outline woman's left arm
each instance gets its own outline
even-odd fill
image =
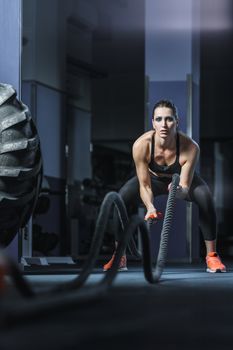
[[[188,194],[189,189],[191,185],[196,165],[198,161],[199,157],[200,150],[198,145],[196,143],[192,142],[193,143],[190,143],[187,149],[187,151],[185,151],[184,156],[186,159],[183,165],[182,166],[180,176],[180,181],[176,196],[177,196],[177,198],[185,199]]]

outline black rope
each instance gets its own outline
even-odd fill
[[[33,318],[43,315],[50,311],[56,311],[73,305],[92,301],[98,299],[107,292],[109,284],[104,283],[100,283],[93,288],[87,287],[80,289],[88,278],[93,269],[100,250],[103,237],[110,215],[111,210],[113,205],[117,206],[117,208],[120,218],[121,224],[125,227],[128,220],[127,212],[123,201],[118,193],[114,192],[110,192],[105,197],[102,203],[98,217],[89,255],[83,268],[79,276],[72,281],[58,287],[50,289],[50,291],[45,293],[41,292],[37,294],[32,290],[30,285],[21,274],[16,264],[12,260],[10,264],[15,267],[9,271],[15,285],[18,290],[23,297],[40,296],[40,298],[35,298],[30,301],[21,301],[19,305],[13,305],[9,307],[1,313],[0,322],[3,326],[8,326],[16,324],[23,321],[29,321]],[[114,264],[111,270],[109,270],[106,276],[110,277],[112,282],[118,271],[118,266],[122,253],[125,248],[124,243],[126,239],[122,239],[116,252]]]
[[[63,286],[56,288],[56,290],[63,290],[76,289],[80,288],[84,284],[91,273],[94,267],[100,251],[103,240],[104,235],[110,216],[113,205],[116,206],[120,222],[121,222],[122,228],[126,227],[128,221],[128,217],[126,208],[124,203],[121,197],[118,193],[114,192],[109,192],[105,197],[101,205],[99,213],[97,220],[95,229],[90,250],[88,257],[80,274],[77,278],[72,281],[67,283]],[[118,265],[114,265],[111,273],[115,275],[118,270]],[[115,256],[115,260],[120,260],[121,256],[120,257],[117,248]],[[127,243],[124,244],[123,251],[126,247]],[[121,238],[121,242],[124,237],[124,233]]]
[[[56,288],[52,288],[48,293],[39,293],[40,298],[25,304],[21,302],[18,307],[3,313],[3,318],[8,325],[22,319],[29,319],[50,310],[56,310],[65,307],[74,303],[76,297],[76,303],[88,301],[98,298],[106,293],[107,290],[111,285],[118,271],[118,268],[121,257],[133,233],[139,227],[142,240],[143,254],[143,265],[145,277],[149,283],[154,283],[158,282],[162,273],[165,262],[167,252],[168,238],[174,209],[175,197],[179,180],[179,175],[175,174],[172,179],[172,183],[168,198],[161,237],[160,247],[155,271],[152,271],[152,261],[150,249],[150,238],[147,225],[143,219],[135,215],[128,220],[127,212],[123,201],[119,194],[115,192],[111,192],[106,195],[101,206],[97,220],[89,255],[79,276],[72,281]],[[95,265],[102,243],[104,234],[110,215],[113,205],[116,206],[121,224],[124,229],[122,236],[117,247],[113,264],[111,269],[107,271],[101,281],[94,287],[86,287],[79,291],[91,273]],[[10,268],[9,271],[16,287],[24,298],[32,297],[37,295],[32,289],[30,285],[22,275],[17,266],[11,261],[9,264]]]
[[[160,246],[155,270],[154,275],[154,280],[158,281],[159,280],[162,273],[167,255],[168,243],[169,233],[171,228],[172,220],[174,212],[175,200],[177,190],[177,186],[179,185],[180,178],[178,174],[174,174],[172,178],[171,188],[170,189],[167,201],[164,220],[161,235]]]
[[[172,178],[171,188],[170,189],[167,202],[164,219],[161,235],[160,245],[156,265],[154,271],[152,265],[152,259],[150,245],[150,237],[147,225],[144,220],[137,215],[132,216],[125,229],[124,235],[119,243],[114,261],[112,266],[115,271],[115,267],[119,265],[120,259],[125,247],[132,236],[138,227],[141,237],[142,241],[143,263],[144,273],[145,277],[149,283],[157,283],[159,280],[163,271],[167,255],[168,241],[169,234],[171,227],[173,215],[174,214],[175,198],[180,178],[178,174],[174,174]],[[110,273],[106,275],[106,277],[101,283],[109,285],[111,284],[115,275]]]
[[[27,298],[31,298],[35,296],[36,295],[31,286],[24,277],[18,266],[13,260],[8,257],[2,249],[1,252],[1,263],[5,266],[3,266],[6,271],[6,272],[11,278],[16,288],[23,297]]]

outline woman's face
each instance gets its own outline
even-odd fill
[[[157,107],[154,112],[153,125],[154,128],[156,132],[156,134],[162,138],[167,138],[167,137],[175,134],[178,125],[178,121],[173,114],[172,110],[170,108],[166,107]]]

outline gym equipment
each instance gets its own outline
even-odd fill
[[[0,84],[0,209],[1,213],[0,220],[0,244],[4,246],[8,246],[19,230],[26,225],[34,209],[38,195],[40,190],[42,174],[42,163],[39,137],[28,107],[18,100],[16,92],[13,87],[7,84]]]
[[[17,288],[23,297],[30,297],[41,296],[35,302],[27,304],[22,303],[12,310],[9,309],[2,315],[5,325],[34,317],[49,310],[55,310],[66,307],[75,303],[81,303],[98,298],[106,293],[117,273],[120,259],[129,241],[129,239],[137,227],[140,227],[140,233],[142,237],[143,255],[143,264],[145,277],[149,283],[157,283],[161,276],[166,258],[168,239],[174,208],[177,185],[179,182],[179,175],[175,174],[172,179],[172,185],[169,193],[161,237],[160,247],[155,270],[153,273],[150,243],[149,231],[145,220],[135,215],[128,220],[126,209],[123,201],[119,194],[115,192],[111,192],[106,195],[100,209],[99,215],[97,221],[89,256],[79,276],[72,281],[43,293],[36,294],[33,290],[30,285],[19,272],[18,267],[5,256],[5,260],[14,283]],[[124,234],[120,238],[112,268],[105,273],[101,281],[93,287],[89,287],[81,288],[92,271],[100,249],[103,236],[113,204],[117,209]]]

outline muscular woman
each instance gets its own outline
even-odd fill
[[[206,256],[207,272],[227,272],[225,267],[216,251],[216,214],[212,196],[208,186],[200,176],[194,171],[199,157],[199,147],[197,143],[178,129],[178,125],[179,121],[176,107],[170,100],[160,100],[154,105],[152,123],[154,129],[145,133],[136,140],[133,146],[133,158],[135,163],[137,176],[128,181],[121,189],[120,193],[125,203],[128,210],[132,202],[139,204],[141,200],[146,208],[145,220],[152,216],[157,218],[157,211],[154,205],[154,198],[159,195],[164,194],[168,194],[170,187],[172,175],[176,173],[180,174],[180,181],[177,192],[177,197],[189,201],[196,203],[199,209],[200,226],[206,246]],[[119,270],[127,270],[127,261],[125,253],[120,260]],[[104,267],[105,271],[111,267],[114,258],[114,254],[112,258]]]

